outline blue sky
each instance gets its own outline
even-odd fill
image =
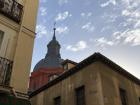
[[[57,39],[61,45],[61,57],[64,59],[70,59],[74,61],[79,62],[89,56],[95,52],[99,52],[115,62],[128,71],[139,78],[140,78],[140,0],[40,0],[40,4],[38,12],[38,16],[36,30],[37,35],[35,41],[32,61],[31,72],[37,62],[44,57],[47,51],[47,46],[48,42],[52,39],[53,33],[52,34],[53,29],[53,25],[56,20],[56,35]]]

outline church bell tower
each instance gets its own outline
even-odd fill
[[[53,32],[54,31],[52,39],[48,44],[47,46],[48,50],[46,54],[45,58],[41,59],[35,66],[33,72],[31,74],[30,80],[29,89],[31,92],[37,89],[46,84],[54,78],[60,75],[64,70],[62,66],[63,59],[61,59],[60,50],[61,46],[57,40],[56,37],[56,29],[54,24]]]

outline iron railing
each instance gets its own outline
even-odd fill
[[[0,57],[0,85],[4,85],[9,86],[10,82],[11,75],[13,62],[7,59]]]
[[[0,0],[0,13],[1,13],[7,17],[13,20],[18,23],[21,21],[22,12],[23,10],[23,6],[14,0]]]

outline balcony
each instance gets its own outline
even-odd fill
[[[16,0],[0,0],[0,13],[4,15],[9,18],[18,23],[21,21],[22,12],[23,10],[23,6],[15,1]]]
[[[9,86],[10,82],[11,75],[13,62],[7,59],[0,57],[0,85]]]

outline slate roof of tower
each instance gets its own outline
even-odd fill
[[[62,68],[62,65],[63,59],[61,59],[60,51],[59,51],[61,47],[61,46],[57,40],[56,39],[55,32],[56,28],[54,28],[54,34],[52,39],[47,46],[48,47],[48,51],[45,57],[46,58],[41,59],[35,66],[33,71],[36,71],[42,68],[60,68],[58,67]]]

